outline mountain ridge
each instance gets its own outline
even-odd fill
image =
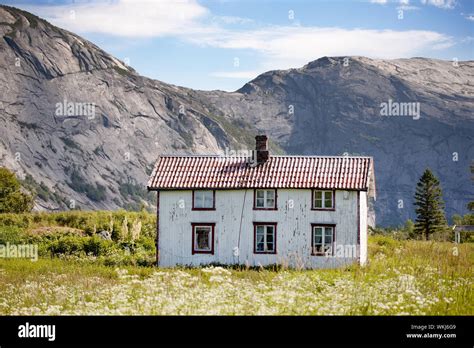
[[[40,193],[36,208],[52,210],[69,208],[96,209],[138,208],[142,204],[153,206],[153,198],[143,190],[156,158],[160,153],[205,154],[253,148],[254,134],[265,133],[271,138],[271,151],[276,154],[324,155],[360,154],[374,156],[378,191],[377,221],[383,224],[398,224],[413,216],[412,198],[417,180],[425,167],[432,167],[439,176],[444,187],[448,214],[466,212],[465,206],[474,193],[470,181],[469,165],[474,156],[474,118],[472,114],[474,103],[474,61],[453,62],[424,58],[385,60],[362,57],[323,57],[298,68],[263,73],[234,92],[193,90],[141,76],[135,70],[88,41],[26,12],[0,5],[0,91],[0,120],[1,126],[0,163],[24,177],[30,187]],[[396,102],[419,102],[421,113],[419,121],[408,117],[384,117],[380,115],[380,104],[391,99]],[[55,115],[55,105],[65,100],[72,103],[94,103],[95,117],[89,120],[86,115]]]

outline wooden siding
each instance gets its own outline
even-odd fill
[[[368,255],[367,256],[368,234],[368,209],[367,192],[361,191],[360,194],[360,261],[359,259],[361,265],[365,265],[367,263],[367,259]]]
[[[167,267],[177,265],[199,265],[211,263],[260,265],[285,264],[293,267],[312,268],[332,268],[362,260],[366,259],[367,219],[363,217],[367,214],[366,201],[366,192],[360,192],[360,202],[357,201],[358,191],[335,191],[337,205],[335,211],[311,211],[311,189],[278,189],[277,210],[253,210],[253,189],[243,189],[241,190],[216,190],[215,211],[192,211],[192,190],[160,191],[159,200],[160,214],[159,218],[160,244],[159,242],[160,266]],[[357,246],[357,234],[360,229],[360,244],[364,249],[359,255],[359,247],[355,258],[315,256],[311,255],[311,224],[336,224],[336,245],[344,245]],[[254,254],[254,222],[277,222],[277,247],[276,254]],[[192,254],[192,223],[211,222],[215,223],[214,254]],[[359,219],[357,213],[359,204],[361,219]],[[239,252],[237,257],[234,253],[237,246]]]

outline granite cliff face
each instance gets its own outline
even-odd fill
[[[470,179],[469,165],[474,156],[474,62],[451,62],[420,58],[393,60],[374,60],[362,57],[320,58],[299,69],[266,72],[234,92],[197,91],[146,78],[88,41],[21,10],[0,5],[0,164],[14,170],[38,195],[36,209],[67,209],[74,205],[86,209],[115,209],[119,207],[134,207],[151,202],[152,197],[145,192],[145,185],[155,159],[161,153],[212,153],[253,148],[253,135],[264,132],[272,139],[271,150],[275,153],[340,155],[344,153],[375,156],[378,195],[376,207],[378,224],[398,224],[413,214],[412,199],[416,183],[425,167],[431,167],[441,179],[449,217],[453,212],[463,213],[474,192]]]

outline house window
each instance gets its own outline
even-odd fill
[[[312,255],[324,256],[333,255],[334,248],[335,232],[335,225],[316,225],[312,224]]]
[[[313,190],[313,198],[312,209],[315,210],[334,210],[335,208],[335,200],[334,191],[330,190]]]
[[[258,254],[262,253],[263,254],[276,254],[276,223],[254,223],[254,253]]]
[[[271,210],[275,210],[276,208],[276,203],[277,197],[276,190],[274,189],[258,189],[254,191],[254,209]]]
[[[192,226],[193,243],[192,254],[214,254],[214,233],[215,223],[193,223]]]
[[[213,190],[193,190],[193,210],[215,210],[215,191]]]

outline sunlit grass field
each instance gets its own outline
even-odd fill
[[[166,315],[474,315],[473,278],[474,245],[470,243],[456,245],[446,242],[400,241],[384,236],[372,236],[369,243],[369,264],[365,267],[354,266],[337,270],[241,269],[219,267],[167,269],[145,266],[108,266],[90,259],[41,258],[36,262],[24,259],[0,259],[0,315]]]

